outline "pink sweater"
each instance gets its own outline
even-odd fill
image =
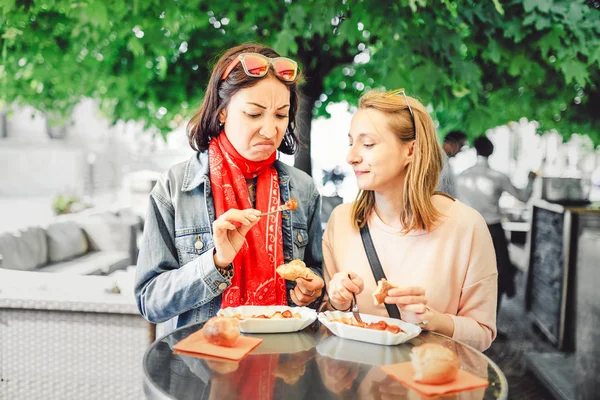
[[[402,236],[399,229],[390,228],[373,212],[368,226],[387,280],[400,287],[413,286],[424,286],[429,306],[452,317],[454,321],[454,338],[482,351],[490,346],[496,335],[497,273],[494,248],[486,223],[478,212],[457,200],[450,207],[447,213],[431,232],[414,231]],[[374,306],[372,295],[377,286],[365,253],[359,232],[351,225],[351,204],[342,204],[334,210],[328,222],[323,239],[323,247],[326,284],[335,273],[353,271],[365,281],[365,289],[357,298],[361,313],[388,316],[384,305]]]

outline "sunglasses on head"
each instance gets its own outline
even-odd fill
[[[387,95],[392,96],[402,95],[404,98],[407,104],[408,110],[414,123],[414,114],[409,102],[404,88],[400,89],[393,90],[388,92]]]
[[[266,75],[271,65],[277,76],[284,81],[292,81],[296,78],[298,70],[298,66],[297,62],[285,57],[270,58],[258,53],[242,53],[237,56],[226,69],[221,78],[221,80],[225,80],[236,66],[241,63],[245,73],[251,77],[262,77]]]
[[[402,95],[404,98],[406,102],[409,113],[410,113],[413,124],[413,126],[416,130],[416,127],[413,110],[409,102],[404,88],[400,89],[398,89],[390,91],[385,94],[388,96],[393,96]]]

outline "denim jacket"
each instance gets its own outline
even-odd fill
[[[212,222],[216,219],[209,175],[208,151],[195,154],[189,161],[174,166],[162,175],[150,194],[150,204],[148,209],[136,272],[135,293],[139,311],[149,322],[156,323],[170,321],[167,330],[207,319],[215,315],[221,306],[222,293],[230,284],[215,267],[213,256]],[[281,201],[285,202],[292,197],[298,199],[298,207],[294,212],[282,211],[283,254],[285,262],[298,258],[303,260],[315,273],[322,277],[322,251],[321,198],[311,177],[297,169],[276,160],[274,165],[278,172]],[[288,292],[295,287],[295,282],[286,281]],[[320,297],[310,306],[316,308],[320,302]],[[296,305],[288,299],[289,305]]]

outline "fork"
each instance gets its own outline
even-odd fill
[[[259,215],[260,217],[272,214],[283,211],[290,210],[290,209],[287,205],[283,204],[285,205],[281,205],[274,210],[268,212],[264,212]]]
[[[353,300],[351,311],[352,312],[354,317],[359,323],[363,323],[362,319],[361,319],[357,302],[356,296],[354,292],[352,292]],[[352,275],[348,274],[348,278],[351,280],[352,280],[351,276]]]

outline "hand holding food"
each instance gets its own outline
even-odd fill
[[[400,309],[400,311],[409,311],[418,314],[427,312],[426,305],[428,300],[425,294],[425,288],[417,286],[411,287],[397,287],[393,285],[390,286],[387,291],[387,295],[384,299],[385,304],[396,304]]]
[[[427,306],[428,300],[425,294],[425,289],[421,287],[416,286],[412,287],[398,287],[390,288],[387,292],[387,296],[384,301],[387,304],[394,304],[398,306],[400,310],[402,320],[415,324],[419,324],[423,327],[427,326],[428,330],[432,328],[429,324],[434,316],[434,314],[431,309]]]
[[[307,267],[303,261],[299,259],[295,259],[286,264],[283,264],[276,268],[276,272],[282,277],[287,280],[294,281],[299,278],[310,279],[311,270]]]
[[[412,364],[415,372],[414,381],[425,384],[443,384],[453,381],[457,376],[460,366],[460,362],[456,353],[439,344],[433,343],[427,343],[413,348],[410,355]]]
[[[372,294],[374,301],[375,305],[383,304],[385,300],[388,295],[388,291],[393,288],[397,288],[397,286],[391,283],[384,278],[382,278],[378,283],[377,289]]]
[[[276,213],[282,211],[287,211],[285,210],[293,211],[297,209],[298,203],[296,199],[294,198],[290,198],[290,200],[286,201],[285,204],[266,212],[261,213],[260,216],[264,216]]]
[[[207,341],[218,346],[233,347],[240,336],[239,323],[237,319],[228,317],[218,316],[212,318],[207,321],[202,329],[203,334]]]
[[[252,227],[260,221],[260,211],[252,209],[241,210],[235,209],[230,209],[223,214],[213,222],[213,227],[215,251],[213,258],[216,266],[221,267],[226,267],[231,263],[245,242],[245,236]]]
[[[354,272],[339,272],[334,274],[330,281],[328,291],[330,303],[331,303],[333,307],[339,310],[345,310],[349,308],[353,299],[353,293],[356,295],[360,294],[364,288],[364,280]]]
[[[325,285],[323,279],[308,268],[309,272],[307,277],[300,277],[295,280],[296,284],[295,288],[289,293],[291,299],[297,306],[308,306],[322,295],[324,286]]]
[[[287,280],[296,282],[296,287],[290,293],[290,297],[294,303],[300,306],[306,306],[310,304],[322,294],[322,290],[324,286],[324,281],[318,276],[299,259],[295,259],[286,264],[283,264],[276,268],[276,272],[282,277]]]

